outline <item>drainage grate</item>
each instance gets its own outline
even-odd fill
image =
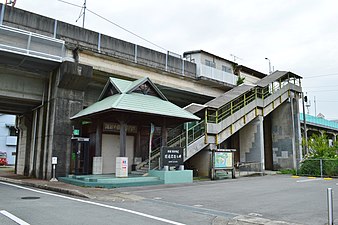
[[[21,199],[28,200],[40,199],[40,197],[28,196],[26,197],[21,197]]]

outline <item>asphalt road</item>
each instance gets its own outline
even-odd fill
[[[322,225],[327,223],[327,188],[333,188],[334,204],[334,212],[335,224],[338,224],[338,179],[329,180],[301,178],[291,178],[290,176],[276,175],[275,176],[251,177],[223,181],[207,182],[191,186],[171,187],[165,187],[149,189],[144,188],[124,188],[125,191],[142,196],[159,205],[166,204],[184,208],[184,206],[194,206],[206,212],[213,211],[229,212],[242,215],[257,215],[268,219],[285,221],[310,225]]]
[[[13,221],[15,221],[22,225],[47,225],[61,224],[66,225],[83,225],[88,224],[98,225],[102,224],[107,225],[112,224],[123,225],[138,224],[136,225],[171,224],[177,225],[190,224],[211,224],[215,216],[205,215],[197,215],[193,212],[189,211],[182,212],[181,208],[165,205],[160,206],[147,201],[110,202],[109,204],[102,202],[89,201],[86,199],[75,198],[44,191],[4,183],[0,183],[0,191],[1,195],[0,208],[0,224],[18,224]]]
[[[267,176],[263,177],[241,178],[240,179],[208,182],[201,182],[190,185],[169,185],[118,189],[120,191],[144,197],[144,200],[131,201],[131,200],[111,202],[106,201],[93,201],[86,199],[81,199],[9,184],[0,183],[0,224],[16,224],[13,220],[20,219],[28,224],[69,224],[73,225],[82,224],[145,224],[149,225],[156,224],[213,224],[214,218],[232,218],[238,215],[253,215],[274,220],[279,220],[310,225],[322,225],[327,222],[326,199],[326,191],[329,186],[335,191],[334,196],[334,215],[338,223],[338,193],[337,180],[327,180],[300,178],[294,179],[289,176]]]

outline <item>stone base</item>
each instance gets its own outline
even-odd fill
[[[168,184],[185,183],[192,183],[193,181],[193,171],[191,170],[169,171],[151,170],[149,172],[149,176],[154,176],[159,177],[159,179],[164,181],[164,184]]]

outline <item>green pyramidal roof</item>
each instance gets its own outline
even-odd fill
[[[110,78],[107,83],[100,96],[99,101],[76,114],[70,119],[75,119],[92,115],[103,112],[114,111],[125,111],[158,115],[175,118],[179,118],[189,120],[199,120],[198,117],[183,109],[168,101],[161,91],[151,82],[149,78],[144,78],[134,81],[128,81],[115,78]],[[156,96],[135,92],[134,91],[141,85],[145,83],[152,89]],[[108,93],[110,88],[114,89],[116,94],[106,97],[106,93]]]

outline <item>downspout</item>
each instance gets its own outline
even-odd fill
[[[43,169],[44,177],[42,178],[46,179],[47,177],[47,165],[48,161],[47,154],[49,134],[49,122],[50,104],[51,95],[52,77],[52,73],[50,73],[49,82],[48,90],[47,103],[46,120],[45,134],[44,147],[44,162]]]

